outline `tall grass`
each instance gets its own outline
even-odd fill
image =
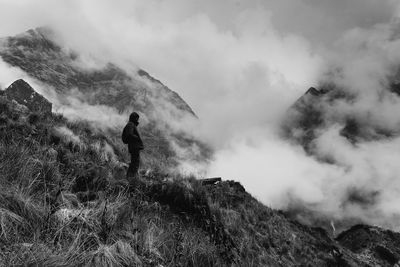
[[[93,129],[86,122],[69,122],[59,115],[43,116],[39,114],[27,114],[14,110],[11,104],[0,101],[0,265],[15,266],[25,265],[32,266],[276,266],[295,262],[302,253],[296,246],[290,246],[286,242],[292,239],[293,227],[278,215],[249,196],[239,184],[224,182],[217,186],[206,188],[193,177],[185,177],[169,170],[175,163],[173,158],[168,158],[168,148],[164,142],[157,142],[157,136],[145,135],[150,148],[143,153],[143,171],[133,186],[124,181],[125,171],[124,163],[129,161],[127,150],[115,136]],[[310,235],[306,236],[296,232],[303,239],[311,239]],[[307,259],[313,260],[314,254],[310,254]]]

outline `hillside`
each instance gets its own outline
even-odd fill
[[[130,72],[111,62],[96,62],[96,67],[89,63],[87,57],[61,44],[56,33],[49,28],[42,27],[25,32],[13,37],[0,39],[0,56],[2,60],[11,66],[19,68],[39,83],[47,97],[56,103],[58,109],[62,110],[73,105],[88,105],[88,107],[107,107],[107,112],[116,113],[113,117],[101,119],[93,115],[92,123],[107,129],[112,136],[119,137],[121,129],[126,122],[130,112],[135,111],[139,112],[141,116],[141,128],[143,128],[143,139],[147,145],[144,155],[144,161],[148,162],[155,159],[168,167],[175,167],[180,160],[193,161],[206,161],[210,156],[210,148],[188,133],[175,125],[183,124],[182,120],[197,120],[196,115],[187,103],[177,94],[145,71],[132,66]],[[117,121],[107,121],[117,116]],[[181,153],[182,149],[186,153]]]
[[[194,177],[184,177],[155,168],[151,168],[139,178],[134,186],[129,187],[124,179],[125,171],[121,140],[113,138],[84,122],[72,122],[58,114],[31,110],[11,97],[3,94],[0,98],[0,229],[0,253],[1,265],[54,266],[378,266],[391,266],[400,259],[398,248],[398,234],[375,227],[359,226],[342,233],[335,241],[324,229],[308,227],[290,219],[282,212],[268,208],[249,195],[239,183],[232,181],[224,181],[216,185],[204,186]]]

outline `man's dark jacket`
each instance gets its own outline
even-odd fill
[[[124,131],[126,134],[128,141],[128,147],[129,153],[133,153],[143,149],[144,148],[143,143],[139,134],[136,126],[134,122],[129,121],[127,125],[125,127]]]

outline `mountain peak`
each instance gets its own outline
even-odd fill
[[[3,41],[6,40],[6,46],[11,47],[23,47],[27,49],[38,51],[59,51],[61,50],[60,46],[56,44],[53,40],[55,36],[55,32],[51,28],[47,27],[38,27],[19,34],[15,36],[11,37],[4,38]]]
[[[23,79],[19,79],[15,81],[7,88],[20,87],[24,87],[28,89],[29,90],[30,90],[34,91],[32,87],[24,80]]]
[[[52,104],[44,97],[40,94],[35,91],[29,84],[22,79],[19,79],[11,84],[4,92],[4,94],[8,99],[16,101],[17,103],[25,106],[32,111],[47,113],[51,113],[52,109]]]

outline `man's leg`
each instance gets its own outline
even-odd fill
[[[133,171],[135,178],[138,174],[139,167],[140,161],[140,151],[135,151],[135,153],[131,154],[131,161],[133,164]]]
[[[131,153],[131,160],[127,173],[127,177],[129,181],[129,178],[135,178],[137,175],[139,167],[140,160],[140,156],[139,151],[135,151]]]

